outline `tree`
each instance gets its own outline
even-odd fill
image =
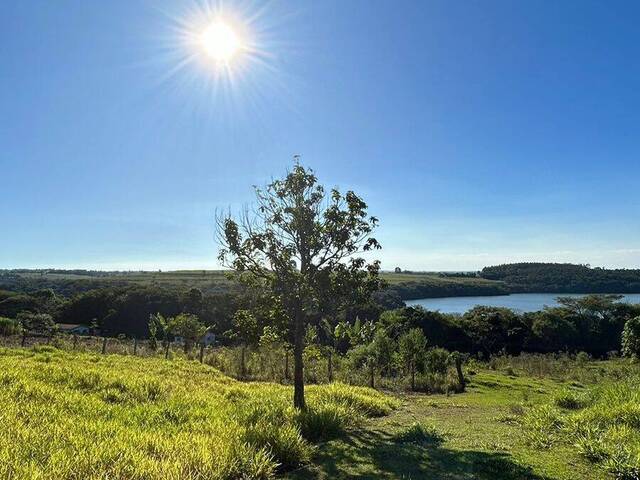
[[[226,334],[231,338],[236,338],[240,340],[241,346],[241,378],[246,378],[246,362],[245,357],[247,348],[258,341],[261,333],[255,316],[249,310],[241,309],[236,312],[233,317],[233,329]]]
[[[50,314],[38,313],[37,314],[24,312],[17,315],[17,319],[25,330],[31,332],[48,335],[52,333],[56,330],[57,327]]]
[[[7,336],[16,335],[22,332],[22,327],[19,321],[12,319],[4,317],[0,317],[0,336]]]
[[[333,327],[327,318],[322,318],[321,325],[326,343],[324,350],[327,356],[327,374],[329,383],[333,382],[333,354],[336,352],[337,344],[341,337],[338,326]]]
[[[303,364],[304,336],[307,324],[329,307],[332,311],[352,303],[361,303],[380,287],[379,262],[368,263],[357,255],[361,252],[381,248],[376,239],[370,236],[377,223],[377,219],[367,215],[367,204],[351,190],[343,194],[334,188],[328,196],[323,186],[319,184],[314,172],[296,163],[292,171],[282,179],[274,180],[264,189],[256,188],[257,207],[254,212],[244,211],[239,220],[223,214],[217,216],[218,237],[221,244],[219,258],[222,264],[240,272],[240,279],[251,286],[265,288],[270,292],[274,305],[285,312],[294,354],[294,407],[305,409]]]
[[[196,315],[186,313],[182,313],[168,320],[168,330],[172,335],[182,337],[184,344],[184,351],[186,353],[202,338],[206,331],[206,327],[202,324]]]
[[[151,314],[149,317],[148,327],[150,335],[150,347],[153,351],[157,349],[157,342],[158,336],[159,334],[166,349],[168,348],[169,338],[169,322],[162,314],[158,313],[156,314]]]
[[[640,358],[640,315],[627,321],[625,324],[622,335],[622,351],[623,355],[635,358]]]
[[[477,348],[489,355],[505,348],[509,353],[518,353],[521,349],[528,329],[522,322],[521,317],[511,310],[503,307],[476,306],[464,314],[461,319],[461,324]]]
[[[418,328],[415,328],[410,330],[399,338],[399,349],[400,357],[407,366],[411,376],[411,386],[412,390],[415,390],[415,374],[418,367],[424,360],[427,341],[422,330]]]

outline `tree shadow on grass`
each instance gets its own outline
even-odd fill
[[[290,476],[296,479],[434,479],[461,480],[554,480],[548,477],[542,477],[533,473],[530,468],[517,464],[508,454],[473,451],[459,451],[445,448],[439,440],[416,442],[403,442],[381,431],[358,431],[345,438],[319,446],[313,466]]]

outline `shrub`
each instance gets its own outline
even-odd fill
[[[583,351],[581,351],[576,354],[576,361],[579,365],[583,366],[589,362],[591,358],[589,354]]]
[[[574,390],[565,389],[555,395],[554,400],[555,405],[561,408],[566,409],[579,409],[583,407],[585,403],[585,398]]]
[[[559,412],[554,408],[548,405],[544,405],[533,408],[522,417],[522,422],[525,428],[525,435],[530,444],[539,448],[549,448],[556,440],[563,423]]]
[[[450,355],[448,351],[442,348],[433,348],[428,351],[426,355],[426,368],[428,372],[436,374],[445,375],[448,369]]]
[[[4,317],[0,317],[0,336],[7,336],[16,335],[22,332],[22,328],[20,323],[16,320],[11,319]]]
[[[433,425],[427,425],[423,423],[415,422],[405,429],[399,432],[394,436],[394,440],[399,443],[428,444],[438,445],[443,441],[443,437]]]
[[[627,321],[625,324],[622,334],[622,351],[623,355],[638,359],[640,356],[640,315]]]

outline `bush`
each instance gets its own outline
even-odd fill
[[[561,408],[573,410],[582,408],[585,404],[585,400],[583,396],[573,390],[566,389],[555,395],[554,401],[555,405]]]
[[[583,351],[576,353],[576,361],[579,365],[583,366],[588,363],[591,359],[590,355],[587,353]]]
[[[640,315],[627,321],[625,324],[622,335],[622,351],[623,355],[638,359],[640,356]]]
[[[394,436],[394,440],[399,443],[409,443],[422,445],[429,444],[433,444],[437,445],[443,442],[443,437],[433,425],[427,425],[423,423],[415,422],[414,423]]]
[[[442,348],[433,348],[428,351],[426,355],[426,359],[425,363],[427,372],[435,374],[446,375],[448,368],[450,355],[448,351]]]
[[[0,336],[8,336],[20,334],[22,330],[21,324],[16,320],[11,319],[3,317],[0,317]]]
[[[522,422],[525,428],[524,432],[527,439],[530,444],[539,448],[547,448],[554,444],[556,441],[563,423],[560,413],[553,407],[546,405],[533,408],[522,417]]]

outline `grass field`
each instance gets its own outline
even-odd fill
[[[567,389],[587,394],[609,384],[616,390],[623,378],[637,377],[640,368],[621,361],[593,362],[580,366],[563,359],[551,362],[541,357],[526,357],[499,362],[495,370],[481,367],[473,377],[467,393],[459,395],[407,395],[400,397],[403,405],[389,416],[368,420],[364,427],[347,437],[329,441],[320,447],[312,465],[292,475],[289,479],[397,479],[514,480],[525,479],[568,480],[583,479],[590,480],[614,478],[637,479],[637,470],[634,476],[614,475],[607,466],[589,459],[570,437],[561,440],[559,431],[552,431],[553,443],[549,446],[541,446],[531,441],[531,428],[526,424],[529,416],[564,397]],[[625,403],[640,408],[637,398],[628,393]],[[588,408],[582,415],[589,417]],[[635,425],[636,436],[640,423]]]
[[[62,273],[43,271],[0,271],[0,289],[28,291],[45,288],[49,288],[66,295],[79,291],[110,286],[121,286],[134,285],[184,289],[195,287],[206,293],[217,293],[232,291],[237,285],[227,277],[227,272],[220,270],[184,270],[182,271],[110,272]],[[382,272],[381,277],[387,281],[390,288],[396,291],[405,299],[420,298],[432,296],[487,295],[508,293],[503,283],[479,278],[442,277],[435,273],[400,273]]]
[[[301,413],[291,407],[290,387],[262,383],[243,384],[224,376],[213,368],[183,360],[167,361],[112,355],[72,354],[46,347],[26,350],[0,349],[0,478],[16,480],[37,479],[77,480],[84,479],[164,479],[187,480],[204,479],[271,478],[278,472],[296,468],[308,462],[314,450],[313,443],[336,435],[367,417],[387,414],[397,405],[395,400],[372,390],[339,385],[308,387],[309,410]]]
[[[467,368],[471,380],[467,393],[456,395],[386,395],[367,389],[340,385],[308,386],[310,410],[302,414],[290,408],[291,388],[267,383],[243,383],[230,379],[211,367],[180,359],[170,360],[62,352],[48,346],[31,349],[0,349],[0,479],[196,479],[284,477],[290,479],[378,478],[399,479],[574,479],[639,478],[631,463],[638,450],[640,407],[637,391],[639,367],[623,360],[579,363],[566,357],[553,360],[539,356],[500,359],[490,364],[472,364]],[[630,447],[626,458],[614,457],[616,439],[623,439]],[[615,470],[609,463],[627,461],[627,468]],[[553,415],[540,415],[552,408]]]

